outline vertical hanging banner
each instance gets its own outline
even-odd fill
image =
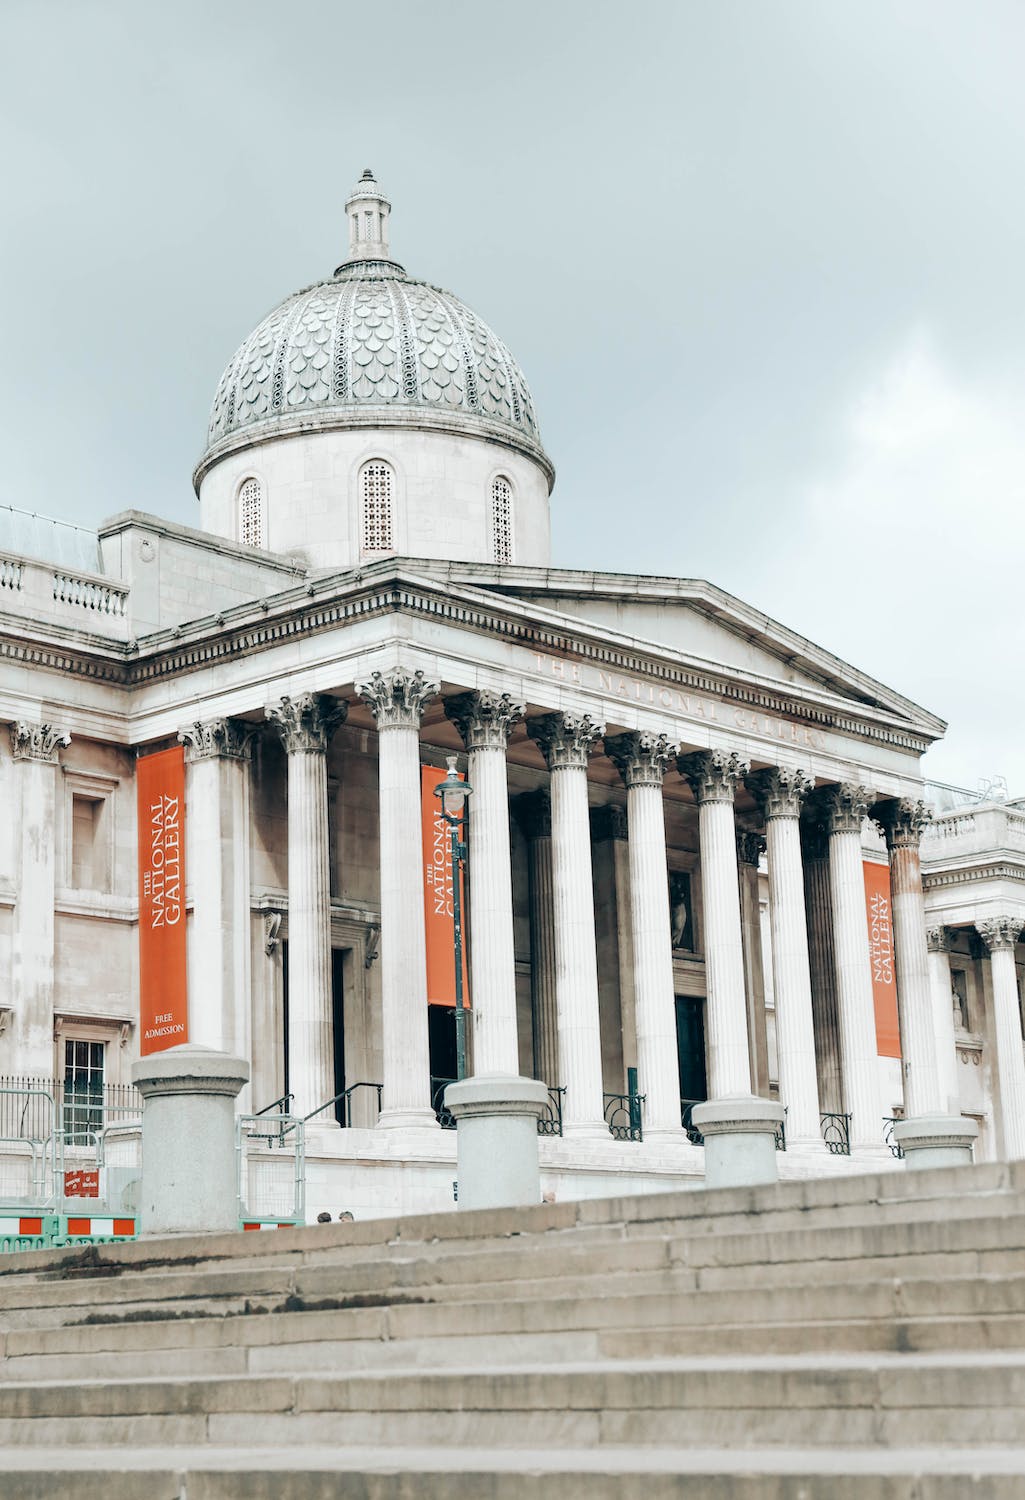
[[[185,805],[184,784],[184,748],[178,747],[140,758],[136,765],[138,824],[140,979],[140,1052],[144,1056],[188,1041],[186,949],[184,830]]]
[[[455,944],[450,827],[442,815],[440,798],[434,792],[435,787],[446,778],[446,772],[435,767],[421,766],[421,808],[427,984],[428,1003],[455,1007]],[[466,926],[465,885],[460,871],[460,894],[463,917],[463,973],[464,1003],[469,1004],[466,962]]]
[[[887,865],[864,861],[863,866],[878,1054],[884,1057],[897,1058],[901,1057],[896,988],[889,869]]]

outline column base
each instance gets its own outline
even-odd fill
[[[752,1096],[731,1096],[696,1105],[692,1112],[692,1121],[704,1138],[705,1160],[705,1185],[710,1188],[755,1186],[778,1181],[776,1135],[784,1119],[784,1107],[774,1102]]]
[[[563,1120],[562,1138],[569,1138],[581,1140],[586,1139],[598,1141],[609,1141],[613,1139],[607,1123],[603,1120],[599,1122],[585,1122],[573,1123]]]
[[[439,1130],[440,1126],[434,1111],[430,1109],[383,1109],[379,1115],[376,1126],[377,1129],[420,1129]]]
[[[916,1117],[898,1122],[893,1127],[892,1138],[904,1151],[908,1170],[970,1164],[973,1159],[973,1146],[979,1132],[976,1122],[962,1116],[934,1114]]]

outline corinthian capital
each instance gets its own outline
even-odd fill
[[[871,801],[871,794],[867,788],[859,783],[844,782],[826,787],[822,790],[822,806],[830,833],[859,833]]]
[[[509,693],[498,693],[488,690],[478,690],[459,694],[444,701],[445,714],[457,727],[468,751],[492,749],[505,751],[514,723],[524,715],[525,705],[513,699]]]
[[[650,786],[661,788],[664,777],[670,763],[678,753],[679,745],[669,740],[668,735],[639,731],[625,733],[605,739],[605,752],[615,763],[627,787]]]
[[[871,811],[872,818],[883,832],[888,849],[908,848],[918,850],[923,830],[932,819],[932,811],[924,801],[910,798],[883,799],[874,805]]]
[[[758,832],[740,828],[736,829],[736,843],[738,860],[742,863],[757,867],[767,846],[765,836]]]
[[[71,740],[70,734],[49,724],[34,724],[24,721],[17,721],[9,726],[12,755],[15,760],[29,759],[47,763],[57,763],[59,749],[70,744]]]
[[[718,749],[688,753],[677,758],[677,768],[679,773],[690,785],[699,806],[705,803],[717,802],[733,804],[736,781],[746,776],[750,769],[750,764],[737,753]]]
[[[606,725],[593,719],[589,714],[553,713],[528,721],[528,733],[538,743],[550,771],[569,768],[586,770],[589,753],[595,742],[603,737]]]
[[[348,709],[347,703],[329,696],[306,693],[293,698],[284,697],[276,704],[268,706],[265,711],[268,720],[275,724],[282,736],[288,753],[325,753],[332,733],[345,719]]]
[[[952,945],[952,935],[950,929],[944,925],[933,925],[926,928],[927,948],[930,953],[950,953]]]
[[[216,758],[247,760],[250,756],[252,739],[258,731],[258,726],[248,722],[225,718],[217,718],[206,721],[197,721],[178,730],[178,740],[186,747],[186,759],[189,763],[205,759]]]
[[[1014,916],[1003,914],[979,920],[975,925],[989,953],[1002,949],[1013,950],[1025,924],[1020,916]]]
[[[756,801],[765,820],[775,818],[799,818],[804,801],[813,789],[814,781],[805,770],[787,767],[772,767],[757,772],[746,778],[746,784]]]
[[[419,728],[426,703],[439,693],[440,684],[427,678],[423,670],[418,669],[411,671],[400,666],[384,672],[374,671],[368,680],[356,684],[356,692],[369,704],[379,732],[395,728]]]

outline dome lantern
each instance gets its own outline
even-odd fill
[[[349,196],[345,205],[349,230],[349,255],[336,272],[353,262],[368,261],[389,261],[388,227],[391,205],[368,167]]]

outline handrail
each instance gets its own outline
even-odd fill
[[[261,1109],[253,1112],[254,1118],[275,1111],[282,1113],[288,1113],[288,1107],[294,1098],[294,1093],[288,1092]],[[286,1107],[283,1111],[278,1111],[278,1105],[285,1105]]]
[[[377,1093],[378,1110],[380,1111],[382,1098],[383,1084],[369,1081],[359,1081],[340,1091],[331,1098],[301,1118],[304,1124],[331,1107],[337,1104],[339,1100],[345,1100],[345,1117],[344,1128],[351,1128],[351,1097],[357,1089],[366,1088],[376,1089]]]

